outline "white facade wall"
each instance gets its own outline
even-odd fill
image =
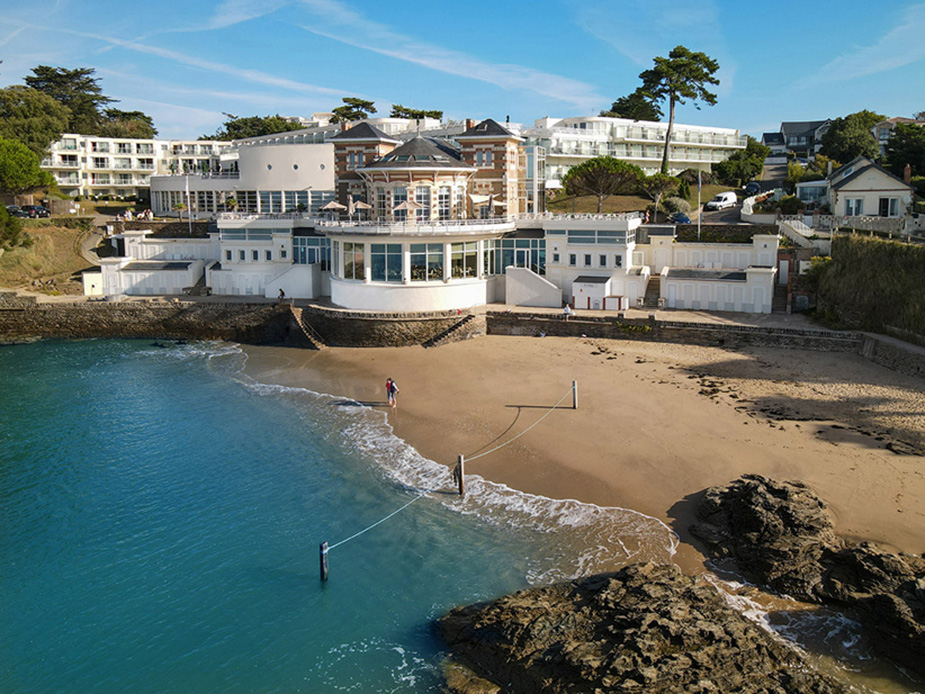
[[[150,238],[151,230],[140,230],[138,231],[127,231],[115,237],[124,239],[126,257],[142,260],[184,260],[189,259],[214,260],[218,258],[218,240],[217,235],[212,235],[207,239],[163,238]]]
[[[751,268],[746,271],[747,281],[679,278],[662,275],[661,291],[666,307],[675,309],[715,311],[729,311],[770,314],[772,309],[774,268]]]
[[[102,292],[105,296],[134,295],[181,295],[185,287],[193,286],[203,276],[204,264],[201,260],[191,262],[186,270],[128,270],[124,268],[137,259],[131,258],[109,258],[101,260]]]
[[[228,142],[168,140],[128,138],[109,138],[68,133],[52,144],[48,154],[41,163],[42,168],[52,173],[63,193],[74,196],[135,196],[147,193],[152,175],[186,171],[213,170],[219,168],[221,154],[232,145]]]
[[[668,123],[601,117],[578,117],[559,119],[547,117],[536,121],[534,128],[528,128],[523,132],[528,144],[546,148],[546,169],[547,189],[559,187],[561,179],[569,168],[597,156],[611,156],[638,165],[648,174],[659,171]],[[734,152],[745,148],[747,141],[736,129],[687,125],[675,123],[669,152],[669,169],[674,174],[688,168],[709,171],[713,163],[724,160]]]
[[[874,168],[870,168],[855,179],[837,189],[830,188],[829,197],[832,213],[837,216],[872,216],[901,217],[905,215],[912,201],[912,193],[909,186]],[[861,201],[861,208],[858,213],[857,201]],[[883,205],[880,201],[887,201]]]
[[[331,278],[331,300],[335,305],[358,310],[411,312],[471,308],[489,303],[489,282],[485,279],[476,279],[454,280],[443,284],[425,283],[420,284],[366,283],[360,281],[350,281]]]
[[[562,292],[558,287],[547,279],[537,274],[528,268],[510,267],[505,268],[505,292],[504,303],[518,306],[539,307],[560,307],[562,303]]]

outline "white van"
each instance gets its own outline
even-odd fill
[[[737,204],[737,197],[735,192],[727,191],[716,195],[713,199],[706,203],[705,208],[707,210],[721,210],[726,208],[733,207]]]

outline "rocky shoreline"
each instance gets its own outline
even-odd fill
[[[836,536],[833,523],[825,504],[805,485],[799,482],[781,482],[755,475],[746,475],[727,486],[708,489],[697,509],[698,521],[690,531],[703,541],[713,558],[731,560],[739,571],[749,579],[774,591],[809,602],[854,610],[859,615],[882,655],[920,675],[925,675],[925,559],[919,555],[890,553],[870,542],[852,544]]]
[[[670,692],[829,693],[849,691],[846,686],[811,666],[802,652],[760,627],[729,605],[714,585],[703,577],[684,576],[676,566],[649,563],[628,566],[619,571],[523,591],[493,601],[457,608],[437,622],[437,631],[453,652],[446,670],[448,691],[468,694],[498,692],[632,692],[662,694]],[[925,673],[925,561],[921,556],[890,553],[870,543],[851,544],[837,537],[825,504],[808,487],[798,482],[781,482],[749,474],[730,484],[707,490],[698,509],[698,522],[691,530],[715,558],[730,560],[741,574],[769,590],[811,602],[855,611],[884,656],[920,675]]]

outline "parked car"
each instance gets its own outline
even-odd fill
[[[753,181],[746,184],[744,188],[744,191],[747,196],[757,195],[761,189],[760,183]]]
[[[40,205],[25,205],[20,208],[24,212],[31,218],[45,218],[50,217],[50,212],[48,208]]]
[[[680,212],[676,212],[671,214],[668,218],[668,222],[675,224],[690,224],[691,220],[688,215]]]
[[[15,217],[29,217],[28,213],[24,212],[19,206],[15,205],[7,205],[6,209],[9,215]]]
[[[706,203],[705,208],[707,210],[721,210],[726,208],[733,207],[737,204],[737,197],[735,193],[731,191],[727,191],[722,193],[717,194],[713,199]]]

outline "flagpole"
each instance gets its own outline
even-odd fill
[[[192,230],[191,221],[192,209],[190,197],[189,178],[188,171],[185,178],[185,183],[186,201],[188,213],[188,228],[190,237],[192,237]]]
[[[698,216],[697,237],[699,242],[701,238],[701,219],[702,215],[701,202],[701,180],[702,174],[701,170],[698,170]]]

